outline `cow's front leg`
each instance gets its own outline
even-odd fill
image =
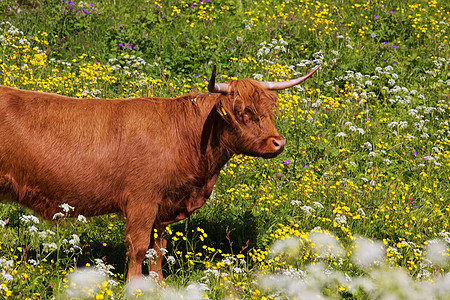
[[[127,281],[137,277],[142,277],[142,264],[151,241],[151,234],[157,211],[157,207],[149,210],[143,210],[138,208],[128,211],[126,215],[126,240],[128,260],[128,268]]]
[[[164,234],[165,230],[163,229],[159,229],[155,231],[157,232],[152,232],[152,234],[157,234],[152,237],[153,244],[152,242],[153,249],[154,249],[156,253],[156,257],[155,260],[149,263],[149,271],[152,272],[156,272],[162,282],[164,279],[162,272],[162,262],[164,258],[164,254],[161,249],[166,249],[167,244],[167,240],[165,239]]]

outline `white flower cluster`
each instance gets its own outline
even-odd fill
[[[290,267],[277,271],[277,273],[261,275],[258,279],[259,287],[265,291],[269,291],[278,298],[289,298],[308,299],[323,298],[323,287],[340,285],[345,286],[347,291],[353,293],[357,291],[363,291],[373,297],[383,299],[393,298],[398,299],[446,299],[450,291],[450,276],[448,275],[438,278],[431,284],[427,280],[416,281],[411,278],[404,269],[390,268],[385,262],[385,255],[393,257],[399,254],[399,250],[390,246],[387,250],[381,241],[371,240],[364,237],[356,236],[353,243],[351,254],[351,259],[354,265],[369,273],[368,277],[359,275],[354,277],[339,271],[339,266],[347,253],[335,237],[318,229],[310,232],[309,237],[312,244],[312,249],[319,258],[332,258],[336,263],[336,270],[330,265],[318,262],[307,266],[302,269]],[[450,259],[444,253],[445,246],[442,240],[431,240],[426,250],[431,255],[430,262],[439,265],[446,265]],[[300,242],[298,238],[292,237],[284,240],[276,241],[271,248],[276,248],[276,255],[289,255],[299,253]],[[426,279],[432,275],[425,264],[421,262],[417,278]],[[422,251],[412,242],[401,241],[401,246],[421,255]]]
[[[286,52],[286,47],[288,43],[282,39],[271,39],[273,40],[269,43],[265,42],[260,43],[257,55],[260,58],[269,57],[272,55],[277,54],[280,52]],[[266,62],[266,60],[263,61]]]

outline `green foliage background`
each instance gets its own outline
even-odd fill
[[[276,125],[287,141],[286,152],[272,160],[235,156],[223,171],[214,193],[206,205],[189,219],[174,225],[168,230],[169,245],[166,266],[166,290],[149,282],[137,292],[129,294],[124,291],[125,250],[123,243],[123,218],[116,214],[86,220],[65,217],[53,223],[31,218],[32,212],[9,202],[1,205],[0,292],[3,297],[36,299],[77,297],[102,299],[188,296],[185,288],[193,283],[201,296],[213,299],[236,298],[240,299],[301,298],[307,295],[335,298],[375,299],[391,296],[401,299],[430,295],[435,298],[448,299],[450,187],[449,122],[450,75],[449,40],[450,8],[446,1],[305,1],[301,0],[279,1],[179,1],[93,1],[7,0],[0,2],[0,83],[18,88],[58,93],[76,97],[122,98],[152,95],[172,97],[195,91],[204,91],[213,64],[218,64],[221,82],[247,77],[268,80],[283,80],[296,77],[320,63],[323,67],[301,87],[280,92]],[[107,275],[97,285],[79,294],[71,294],[70,274],[86,264]],[[357,263],[361,237],[372,240],[372,250],[383,249],[382,258],[367,266]],[[263,278],[274,275],[279,286],[272,286]],[[284,242],[296,240],[294,251]],[[356,284],[358,277],[373,285]],[[288,288],[306,284],[304,291]],[[326,241],[316,239],[316,232],[324,236]],[[276,251],[280,241],[284,243],[281,251]]]

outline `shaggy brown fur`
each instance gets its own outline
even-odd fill
[[[255,81],[245,79],[231,82],[232,90],[231,94],[194,94],[172,99],[154,98],[121,99],[117,100],[93,99],[82,100],[53,94],[19,90],[0,85],[0,194],[9,194],[13,199],[37,212],[50,221],[54,214],[61,211],[60,204],[67,203],[75,208],[73,215],[92,216],[116,212],[122,213],[126,218],[126,238],[129,260],[128,278],[142,275],[142,264],[148,247],[153,247],[160,254],[159,248],[167,244],[162,235],[166,225],[186,218],[203,205],[210,195],[222,167],[235,153],[266,157],[274,157],[283,150],[284,140],[273,125],[273,112],[277,99],[274,93],[262,89]],[[161,276],[161,256],[152,270],[157,271]],[[160,238],[153,241],[153,229],[158,230]]]

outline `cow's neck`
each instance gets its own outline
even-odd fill
[[[197,105],[195,111],[200,119],[195,120],[198,127],[194,129],[192,133],[184,132],[189,135],[196,141],[190,145],[192,151],[185,151],[190,154],[191,165],[193,173],[183,172],[194,176],[189,178],[178,178],[179,182],[177,187],[165,196],[171,201],[163,201],[160,205],[160,212],[164,212],[164,215],[160,215],[157,221],[157,226],[162,228],[167,225],[184,219],[191,215],[194,211],[203,206],[211,194],[214,186],[217,181],[221,169],[235,152],[231,146],[232,134],[229,127],[217,111],[215,106],[217,95],[196,95]]]
[[[216,105],[217,99],[217,95],[208,95],[199,103],[202,121],[203,126],[201,130],[200,143],[200,151],[201,159],[205,165],[205,167],[214,173],[219,173],[221,169],[236,151],[234,149],[231,128],[219,113]]]

